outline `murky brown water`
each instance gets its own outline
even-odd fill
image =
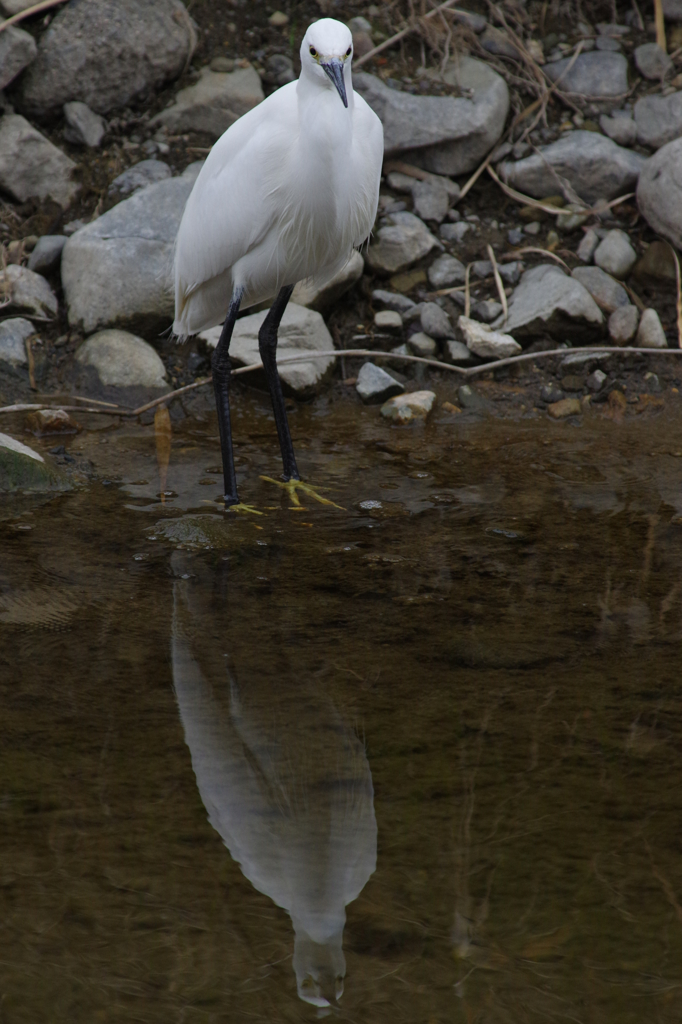
[[[243,394],[236,415],[241,496],[265,514],[240,517],[219,512],[218,441],[212,419],[175,426],[163,506],[152,429],[101,421],[71,444],[113,480],[48,502],[5,503],[0,524],[0,1018],[3,1022],[130,1022],[305,1021],[329,1011],[304,1001],[340,996],[338,1016],[355,1022],[677,1022],[682,1014],[682,711],[679,667],[682,613],[682,419],[619,424],[588,418],[583,428],[540,421],[478,421],[438,414],[427,427],[388,428],[375,411],[321,401],[291,416],[302,471],[346,510],[310,504],[300,512],[258,474],[278,475],[276,444],[264,399]]]

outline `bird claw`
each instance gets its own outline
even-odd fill
[[[310,485],[300,480],[279,481],[266,476],[261,476],[262,480],[273,484],[285,490],[293,504],[291,510],[305,510],[298,497],[297,490],[313,498],[318,502],[341,510],[345,510],[343,507],[324,497],[314,488]],[[328,488],[320,488],[321,491]]]
[[[226,507],[225,511],[230,512],[235,512],[239,514],[247,514],[249,513],[257,515],[263,515],[265,514],[254,507],[241,502]]]

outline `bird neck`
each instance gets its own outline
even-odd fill
[[[348,108],[344,107],[340,97],[331,82],[322,81],[304,66],[297,83],[297,95],[299,110],[299,121],[301,136],[313,144],[317,142],[333,148],[336,144],[347,148],[352,130],[352,119],[354,104],[351,70],[349,66],[344,67],[344,75],[348,104]]]

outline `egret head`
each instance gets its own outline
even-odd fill
[[[336,89],[345,107],[348,105],[345,75],[350,68],[353,50],[351,33],[347,26],[335,19],[325,18],[311,24],[304,37],[300,52],[302,75],[312,76],[328,87]]]
[[[335,933],[326,937],[322,942],[318,942],[308,934],[304,927],[294,917],[295,939],[293,965],[297,979],[298,996],[304,1001],[320,1008],[336,1006],[343,993],[346,967],[342,946],[343,923]]]

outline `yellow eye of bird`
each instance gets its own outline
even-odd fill
[[[311,55],[311,56],[316,57],[317,53],[316,49],[312,46],[310,46],[309,51]]]

